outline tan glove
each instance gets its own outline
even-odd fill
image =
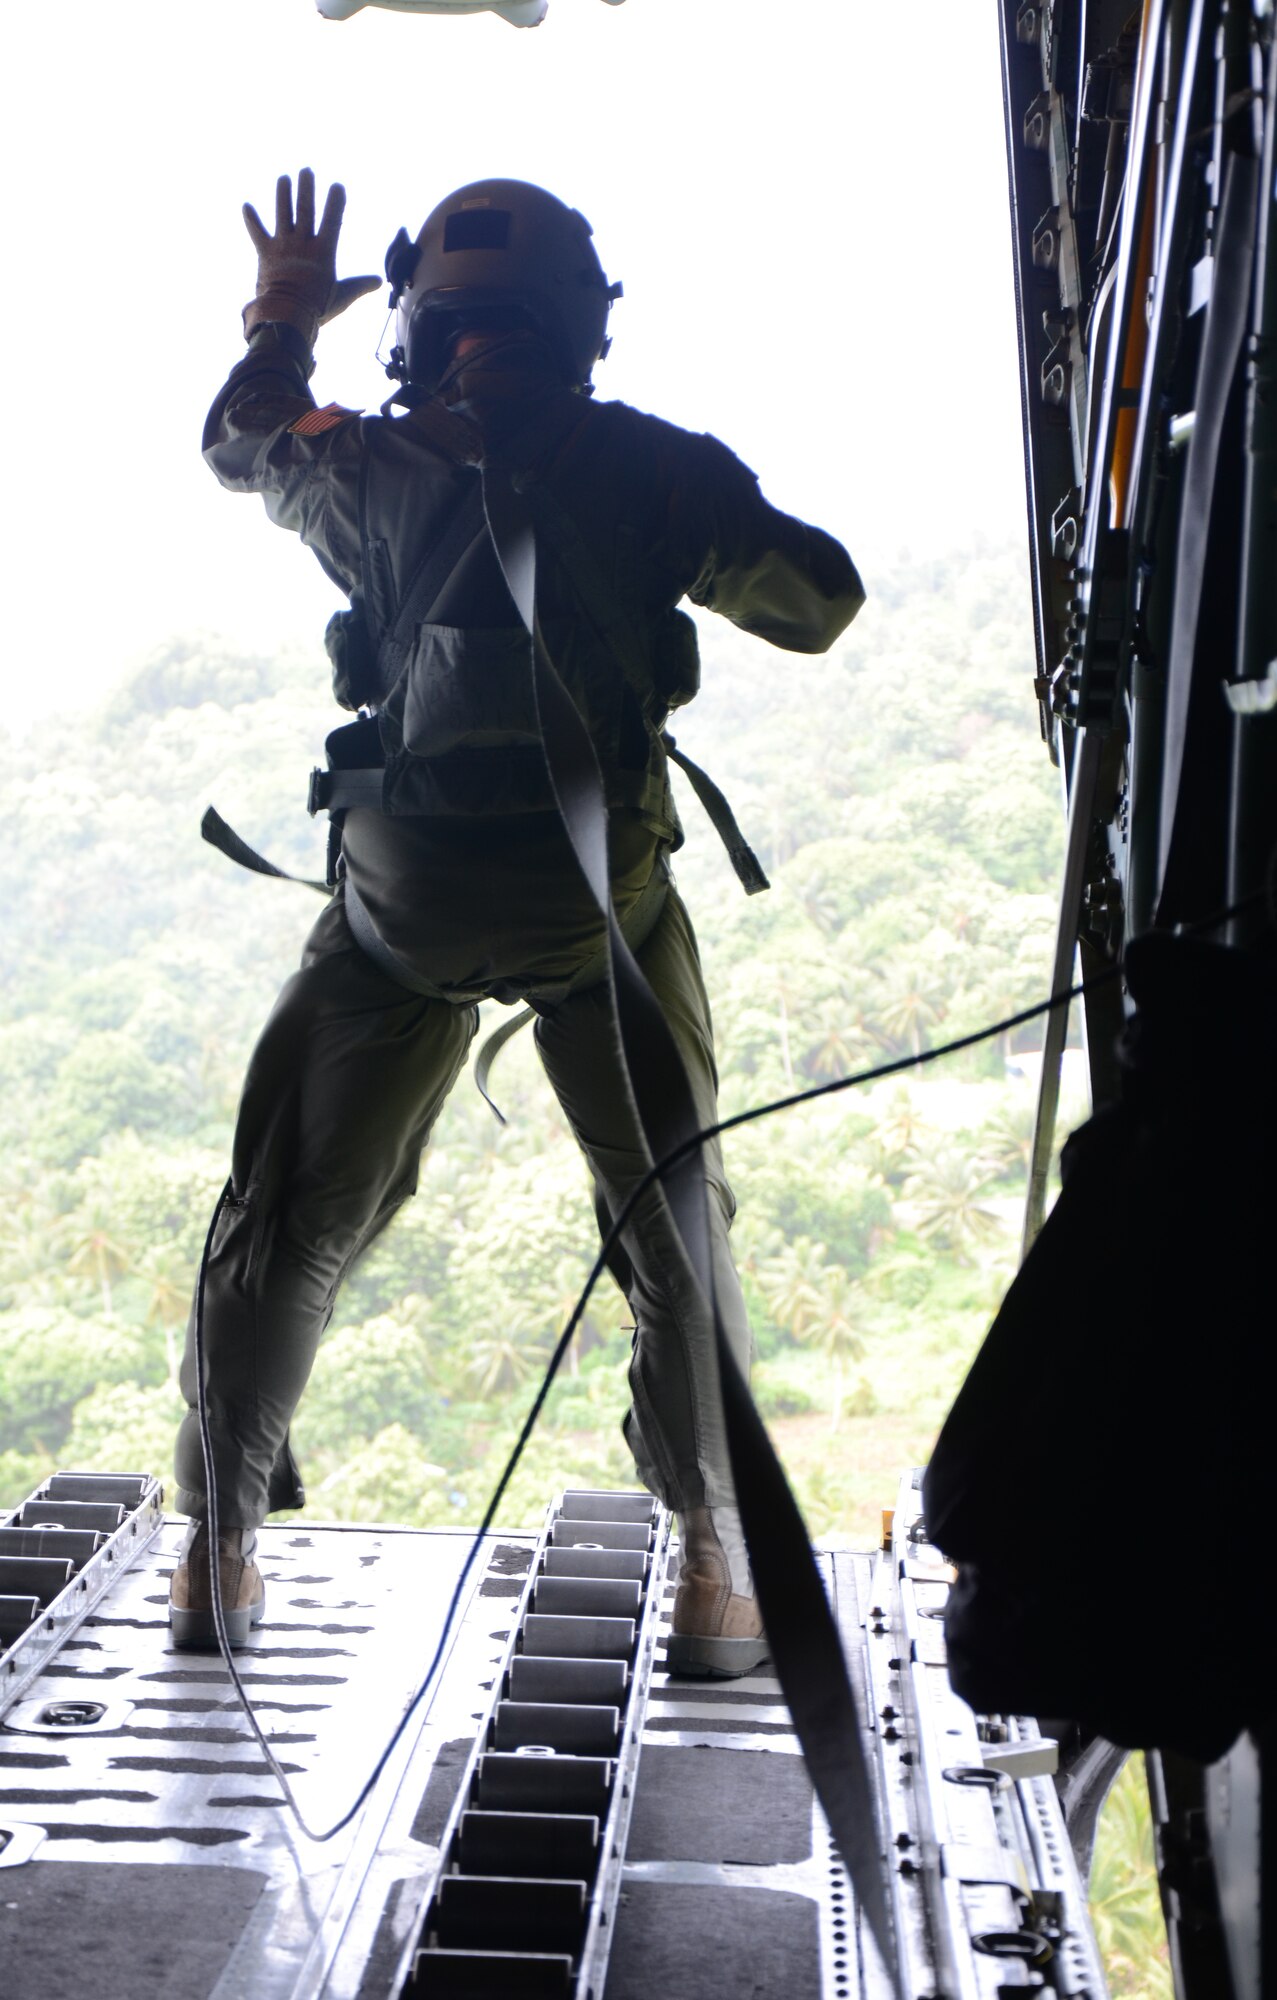
[[[378,289],[382,281],[374,275],[338,280],[336,276],[336,249],[347,196],[341,183],[330,186],[318,231],[315,227],[315,187],[313,171],[307,167],[298,173],[296,212],[294,220],[291,178],[285,174],[277,181],[275,233],[269,233],[252,205],[244,204],[244,220],[258,256],[257,296],[244,308],[243,321],[246,338],[259,324],[283,321],[295,327],[313,347],[319,327],[339,314],[357,299]]]

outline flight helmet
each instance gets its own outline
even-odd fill
[[[521,181],[494,179],[472,183],[451,194],[431,212],[414,242],[402,228],[387,252],[386,267],[396,319],[396,340],[388,372],[403,381],[434,391],[446,367],[451,342],[461,328],[531,325],[543,336],[568,384],[589,394],[592,366],[608,351],[607,322],[612,301],[621,295],[621,284],[609,285],[592,242],[592,229],[584,217],[541,188]]]

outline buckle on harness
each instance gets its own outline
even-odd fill
[[[315,767],[310,774],[307,804],[308,813],[313,817],[328,807],[332,788],[332,773],[326,769]]]

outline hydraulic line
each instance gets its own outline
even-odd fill
[[[1270,19],[1265,89],[1253,327],[1249,352],[1244,469],[1241,599],[1235,684],[1229,695],[1234,709],[1229,841],[1229,900],[1238,900],[1261,876],[1276,838],[1273,801],[1277,793],[1277,593],[1273,585],[1277,562],[1277,217],[1277,45]]]
[[[1122,352],[1122,370],[1109,464],[1112,527],[1129,528],[1132,491],[1131,473],[1138,427],[1138,408],[1148,343],[1147,291],[1153,263],[1155,218],[1156,146],[1149,146],[1144,164],[1144,182],[1134,271],[1128,294],[1128,316]],[[1149,25],[1152,0],[1145,0],[1135,86],[1135,101],[1140,102],[1146,70],[1149,78],[1148,91],[1152,96],[1157,50],[1149,45]],[[1129,165],[1125,198],[1129,198],[1133,183]]]

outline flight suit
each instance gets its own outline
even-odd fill
[[[683,595],[796,652],[824,652],[864,601],[854,564],[834,539],[768,506],[752,474],[717,441],[563,389],[528,341],[499,342],[422,407],[382,418],[316,408],[307,386],[312,356],[293,327],[261,326],[210,411],[204,454],[223,486],[261,494],[272,521],[296,531],[363,614],[374,642],[358,675],[343,652],[337,697],[376,714],[385,769],[382,801],[344,813],[338,884],[251,1057],[234,1139],[231,1188],[204,1274],[207,1399],[222,1526],[254,1528],[271,1509],[301,1504],[287,1432],[344,1275],[416,1186],[419,1157],[474,1036],[479,998],[531,999],[541,1060],[593,1174],[599,1212],[615,1214],[650,1165],[618,1060],[606,984],[579,982],[602,945],[602,928],[557,813],[523,683],[508,667],[518,650],[517,616],[486,533],[475,534],[449,578],[443,614],[421,620],[406,647],[391,643],[396,614],[422,563],[471,501],[480,461],[537,488],[576,550],[539,548],[538,607],[550,652],[591,732],[607,795],[613,899],[623,926],[643,917],[637,955],[678,1040],[702,1126],[717,1119],[711,1020],[689,917],[672,883],[653,897],[683,836],[669,789],[662,725],[669,707],[695,691],[694,628],[676,608]],[[732,1501],[711,1324],[660,1190],[650,1189],[626,1227],[620,1261],[636,1323],[627,1436],[643,1481],[676,1510]],[[716,1142],[703,1148],[720,1308],[737,1361],[748,1367],[750,1331],[727,1240],[734,1205]],[[177,1443],[178,1505],[198,1518],[205,1512],[203,1459],[193,1406]],[[194,1405],[193,1319],[181,1380]],[[346,898],[358,903],[368,949],[353,936]]]

